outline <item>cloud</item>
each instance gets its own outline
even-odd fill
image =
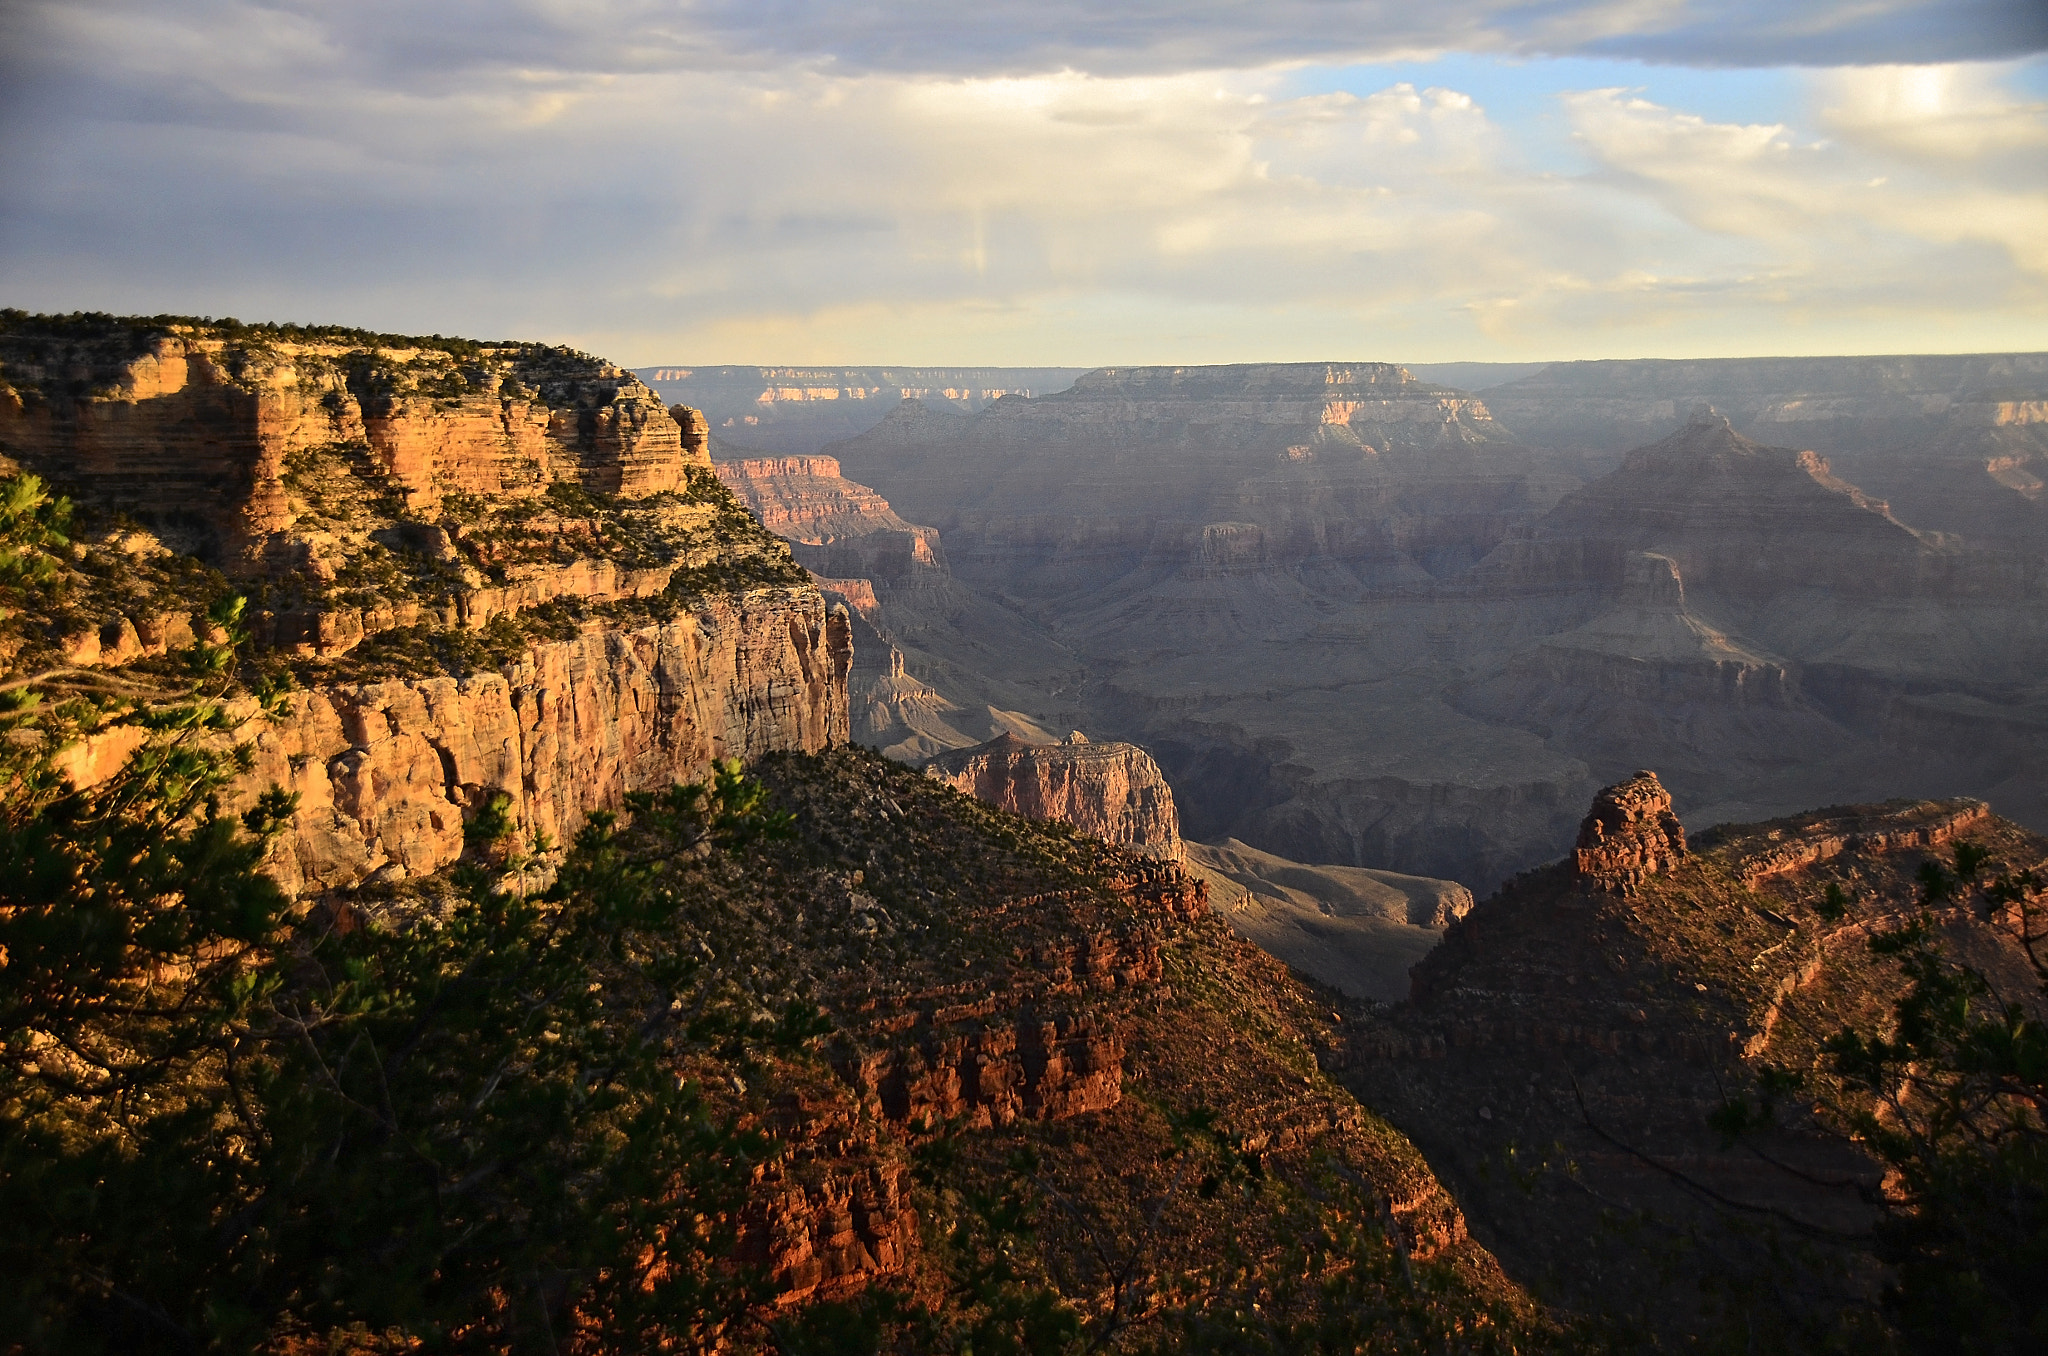
[[[798,64],[847,76],[874,73],[942,77],[1033,75],[1069,70],[1107,76],[1249,69],[1278,64],[1338,64],[1458,51],[1515,56],[1598,56],[1694,66],[1806,66],[2005,59],[2048,49],[2048,10],[2036,0],[1552,0],[1261,0],[981,0],[970,6],[932,0],[850,3],[846,0],[355,0],[340,6],[324,0],[20,0],[13,8],[73,52],[147,33],[164,67],[180,62],[195,70],[232,68],[242,61],[296,61],[362,84],[433,91],[490,73],[542,71],[564,76],[779,69]]]
[[[1306,94],[1299,74],[1259,63],[1306,46],[1307,18],[1379,17],[1358,43],[1594,43],[1704,20],[1697,4],[1564,4],[1532,9],[1284,3],[1260,9],[1191,4],[1176,31],[1159,8],[1089,6],[1070,34],[1050,20],[1002,46],[980,20],[904,5],[860,9],[599,3],[353,5],[192,0],[184,5],[80,3],[39,11],[33,61],[23,58],[21,8],[1,11],[1,114],[0,300],[34,307],[188,311],[571,340],[627,361],[1216,361],[1263,357],[1452,357],[1744,351],[1800,333],[1806,349],[1866,348],[1881,331],[1962,347],[2040,346],[2048,308],[2040,257],[2041,108],[2007,91],[2007,66],[1817,72],[1809,115],[1753,123],[1700,117],[1621,88],[1569,94],[1558,104],[1582,163],[1490,112],[1484,88],[1418,81]],[[1017,53],[1040,41],[1121,53],[1122,73],[976,53]],[[1919,11],[1862,4],[1858,24]],[[957,71],[919,74],[943,47]]]
[[[2048,281],[2048,106],[2016,100],[1999,87],[1996,70],[1981,67],[1891,68],[1829,73],[1814,82],[1821,123],[1835,136],[1805,143],[1784,126],[1714,123],[1611,89],[1566,96],[1576,134],[1617,181],[1650,194],[1681,219],[1705,231],[1773,243],[1778,258],[1855,259],[1906,241],[1997,246],[2035,280]]]
[[[1824,73],[1815,81],[1822,124],[1850,142],[1936,166],[1980,166],[1994,158],[2000,167],[2031,174],[2037,182],[2048,180],[2048,102],[2015,99],[1978,69],[1948,65],[1858,67]]]

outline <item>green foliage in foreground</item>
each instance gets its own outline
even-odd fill
[[[715,1116],[686,1072],[693,1051],[808,1040],[816,1021],[738,1028],[696,986],[699,958],[679,945],[698,876],[724,854],[786,827],[733,766],[707,784],[634,798],[630,830],[600,814],[581,831],[553,887],[535,898],[497,891],[481,866],[462,871],[446,917],[381,924],[344,909],[296,918],[259,863],[293,803],[274,791],[240,819],[221,812],[218,795],[249,763],[220,697],[238,660],[232,646],[197,646],[188,686],[121,696],[47,675],[0,684],[0,1219],[0,1347],[30,1351],[232,1350],[375,1345],[388,1333],[451,1348],[550,1350],[569,1337],[619,1350],[705,1337],[756,1297],[750,1278],[733,1268],[726,1220],[768,1144]],[[18,481],[0,499],[0,605],[11,613],[48,585],[61,508]],[[80,791],[57,774],[55,756],[85,731],[131,725],[143,742],[116,776]],[[237,599],[214,616],[233,636]]]
[[[600,815],[581,833],[556,886],[538,899],[494,892],[476,869],[447,919],[408,927],[366,925],[343,912],[318,929],[288,927],[277,891],[256,871],[261,847],[200,803],[215,777],[204,771],[175,787],[147,765],[92,795],[67,795],[36,818],[0,829],[6,888],[0,1207],[14,1224],[0,1244],[0,1327],[41,1350],[247,1349],[297,1332],[320,1343],[338,1331],[395,1332],[464,1349],[547,1348],[571,1333],[616,1350],[706,1336],[753,1299],[724,1225],[768,1143],[722,1124],[679,1070],[707,1016],[692,987],[699,960],[673,946],[694,860],[774,827],[737,776],[639,799],[630,832]]]
[[[2034,1007],[1997,992],[1985,973],[1945,957],[1937,924],[1925,914],[1904,928],[1872,938],[1874,952],[1897,958],[1907,982],[1888,1034],[1843,1033],[1829,1046],[1838,1071],[1864,1100],[1850,1117],[1864,1140],[1891,1169],[1891,1192],[1878,1234],[1880,1255],[1897,1269],[1886,1303],[1916,1352],[2011,1356],[2048,1350],[2048,1056],[2048,1031]],[[2037,897],[2044,885],[2028,870],[1981,880],[1984,850],[1958,842],[1951,869],[1930,858],[1919,873],[1924,904],[1962,901],[2012,929],[2046,995],[2048,970],[2039,952]]]

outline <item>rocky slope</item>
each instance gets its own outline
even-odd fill
[[[465,821],[498,796],[524,835],[562,843],[589,810],[617,805],[623,793],[699,776],[714,758],[823,747],[846,738],[851,627],[715,480],[696,413],[667,409],[630,374],[567,350],[326,331],[10,315],[0,329],[0,455],[74,493],[93,516],[77,564],[91,586],[24,638],[11,663],[122,672],[139,685],[176,672],[178,650],[211,628],[207,606],[236,591],[248,597],[251,652],[277,694],[272,717],[243,706],[254,762],[245,798],[274,783],[299,797],[291,829],[275,850],[276,875],[290,890],[312,892],[433,872],[463,853]],[[73,756],[86,778],[126,753],[117,733]]]
[[[1142,749],[1130,744],[1091,742],[1076,731],[1057,744],[1036,744],[1008,732],[984,744],[943,754],[925,765],[926,774],[990,804],[1031,819],[1063,822],[1093,837],[1161,860],[1181,862],[1185,851],[1171,789],[1153,759]]]
[[[1881,1279],[1867,1252],[1876,1169],[1812,1099],[1828,1087],[1822,1041],[1845,1026],[1877,1030],[1901,989],[1897,969],[1863,943],[1918,912],[1917,870],[1964,840],[1989,851],[1996,872],[2038,867],[2048,842],[1990,814],[1980,801],[1954,800],[1837,808],[1685,838],[1657,777],[1646,771],[1599,794],[1570,859],[1521,876],[1459,920],[1414,972],[1412,1002],[1361,1025],[1344,1079],[1372,1104],[1385,1106],[1459,1188],[1479,1236],[1499,1251],[1513,1273],[1584,1314],[1608,1316],[1618,1333],[1648,1327],[1664,1341],[1711,1342],[1717,1332],[1765,1345],[1880,1340],[1858,1328]],[[1981,966],[2011,993],[2031,989],[2016,934],[1966,908],[1936,910],[1952,952]],[[1738,1144],[1709,1127],[1710,1114],[1757,1091],[1762,1071],[1772,1120]]]
[[[771,1010],[792,993],[812,996],[837,1028],[818,1054],[754,1069],[725,1097],[734,1113],[773,1128],[789,1147],[762,1175],[742,1243],[772,1274],[787,1304],[828,1297],[873,1306],[885,1295],[926,1303],[943,1320],[973,1304],[961,1277],[999,1244],[1031,1285],[1084,1320],[1108,1349],[1231,1320],[1257,1297],[1271,1325],[1330,1322],[1361,1302],[1407,1329],[1417,1300],[1438,1319],[1506,1331],[1541,1349],[1547,1329],[1465,1233],[1462,1218],[1413,1151],[1317,1069],[1343,1042],[1328,1001],[1209,917],[1201,887],[1169,863],[1113,849],[1055,824],[1022,821],[863,750],[769,757],[758,770],[795,818],[795,836],[730,874],[732,925],[717,938],[718,966]],[[1298,1284],[1299,1247],[1316,1247],[1360,1203],[1379,1224],[1327,1260],[1364,1293]],[[984,1211],[1006,1191],[1043,1206],[1016,1236],[989,1239]],[[1402,1257],[1431,1283],[1419,1293],[1401,1282]]]

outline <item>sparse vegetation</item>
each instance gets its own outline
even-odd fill
[[[1892,1172],[1878,1235],[1879,1253],[1897,1270],[1886,1301],[1915,1352],[2014,1356],[2048,1347],[2048,1296],[2040,1282],[2048,1270],[2048,1026],[2042,1021],[2048,969],[2040,950],[2042,881],[2024,867],[1987,875],[1991,853],[1981,845],[1959,840],[1947,864],[1930,855],[1918,875],[1925,908],[1957,900],[2013,934],[2033,973],[2033,994],[2003,993],[1985,971],[1947,955],[1941,926],[1929,913],[1870,938],[1871,953],[1897,962],[1907,984],[1882,1032],[1846,1030],[1828,1042],[1835,1069],[1858,1097],[1841,1108],[1848,1122]]]

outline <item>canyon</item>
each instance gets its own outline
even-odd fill
[[[994,735],[979,713],[993,706],[1025,736],[1075,728],[1144,746],[1164,768],[1193,841],[1236,840],[1279,857],[1459,880],[1478,892],[1569,848],[1581,809],[1596,788],[1638,766],[1657,766],[1692,824],[1753,820],[1824,802],[1976,794],[2025,823],[2048,824],[2042,779],[2045,552],[2027,527],[2039,356],[1985,358],[1681,364],[1556,364],[1470,395],[1381,363],[1101,370],[1052,395],[1000,397],[978,413],[907,399],[863,434],[830,447],[834,470],[933,532],[960,600],[903,649],[905,675],[976,719],[959,737]],[[1925,495],[1888,503],[1857,476],[1890,492],[1914,482],[1951,486],[1947,510]],[[962,642],[974,621],[1001,628],[1000,644]],[[1903,399],[1923,412],[1903,424],[1884,412]],[[1765,439],[1822,432],[1799,449]],[[904,724],[903,754],[929,758]]]
[[[666,366],[636,369],[636,375],[664,400],[702,410],[713,437],[743,456],[748,452],[793,455],[816,454],[825,444],[864,432],[904,398],[925,400],[969,414],[1006,395],[1034,396],[1062,389],[1086,369],[1070,368],[748,366]]]
[[[745,400],[888,409],[826,452],[801,444],[860,421],[789,420],[790,447],[749,447],[630,372],[569,349],[339,330],[10,314],[0,333],[0,473],[38,473],[78,502],[0,624],[8,680],[62,695],[82,724],[49,766],[87,805],[194,689],[221,712],[191,739],[232,759],[236,780],[204,816],[262,833],[260,868],[287,896],[280,947],[458,933],[476,917],[528,908],[542,934],[581,891],[639,881],[670,931],[638,940],[684,987],[615,999],[597,978],[562,991],[664,1036],[659,1074],[752,1148],[717,1243],[760,1278],[731,1350],[804,1349],[814,1320],[916,1341],[993,1321],[983,1281],[1114,1348],[1133,1330],[1196,1350],[1277,1332],[1448,1349],[1478,1333],[1525,1351],[1874,1335],[1883,1171],[1851,1133],[1828,1044],[1843,1028],[1882,1029],[1908,974],[1867,942],[1918,914],[2005,994],[2035,979],[2018,910],[1934,893],[1926,882],[2048,872],[2048,842],[2021,823],[2043,794],[2031,715],[2048,634],[2025,507],[1985,527],[1970,504],[2029,498],[2038,365],[2022,357],[1815,371],[1900,387],[1932,423],[1897,432],[1897,465],[1984,464],[1948,501],[1878,498],[1867,419],[1830,450],[1777,445],[1736,379],[1543,369],[1472,395],[1384,363],[1101,369],[1026,395],[1006,375],[730,369]],[[1768,1111],[1740,1146],[1717,1128],[1752,1097]],[[710,828],[650,850],[692,804]],[[1647,405],[1597,393],[1642,378]]]
[[[231,808],[239,812],[271,784],[297,797],[290,828],[271,851],[279,883],[305,894],[435,873],[463,855],[465,821],[498,796],[524,836],[563,844],[592,810],[617,808],[626,793],[699,778],[718,760],[843,742],[852,640],[846,609],[829,606],[775,539],[719,489],[696,412],[666,408],[631,375],[593,358],[541,346],[363,342],[375,337],[222,333],[203,326],[134,326],[88,320],[0,332],[0,456],[65,486],[114,525],[77,563],[93,583],[10,656],[16,665],[72,666],[148,684],[176,672],[166,651],[216,629],[207,607],[235,588],[254,601],[245,622],[284,688],[270,714],[241,699],[253,764]],[[134,745],[118,727],[68,755],[83,780],[105,776]]]
[[[139,763],[189,740],[233,769],[223,793],[190,813],[228,836],[261,832],[250,861],[281,890],[279,994],[318,993],[320,947],[427,945],[530,910],[536,949],[594,880],[653,882],[668,930],[646,940],[669,975],[696,977],[652,1012],[707,1005],[663,1040],[664,1075],[731,1135],[762,1137],[720,1228],[761,1281],[729,1350],[780,1348],[772,1326],[825,1300],[961,1326],[989,1320],[960,1298],[962,1270],[1012,1248],[990,1203],[1018,1190],[1075,1204],[1070,1214],[1029,1223],[1033,1269],[1016,1283],[1088,1329],[1114,1334],[1131,1318],[1201,1330],[1254,1302],[1291,1323],[1341,1322],[1348,1309],[1298,1281],[1293,1253],[1306,1245],[1348,1277],[1348,1303],[1444,1334],[1490,1325],[1546,1342],[1557,1327],[1466,1233],[1463,1217],[1414,1148],[1319,1068],[1342,1041],[1335,1000],[1233,934],[1186,871],[1169,787],[1142,750],[1075,737],[1057,745],[1021,714],[982,704],[1004,741],[961,760],[975,791],[1079,822],[1126,847],[1006,812],[852,744],[856,656],[875,623],[967,653],[1034,635],[967,616],[937,539],[816,463],[754,466],[736,483],[779,485],[772,535],[711,466],[706,420],[602,361],[563,349],[322,329],[10,314],[0,336],[0,473],[32,499],[38,476],[75,497],[22,606],[0,616],[9,679],[59,695],[78,736],[50,753],[51,794],[83,808],[128,795]],[[744,855],[664,835],[678,820],[676,784],[755,787],[773,811]],[[193,1289],[150,1293],[154,1312],[201,1329],[216,1321]],[[916,707],[901,650],[885,644],[876,702]],[[485,1080],[467,1115],[525,1071],[447,1066],[429,1077]],[[0,910],[11,980],[31,953],[12,894]],[[1292,1206],[1334,1169],[1343,1193],[1312,1220]],[[287,1346],[318,1325],[250,1309]],[[207,1084],[197,1104],[246,1117],[248,1100]],[[617,1000],[593,977],[570,995],[587,1012]],[[156,727],[187,708],[208,714],[185,735]],[[619,1208],[668,1210],[668,1184]],[[1434,1268],[1426,1295],[1398,1280],[1414,1264]],[[316,1266],[353,1268],[312,1237]]]

